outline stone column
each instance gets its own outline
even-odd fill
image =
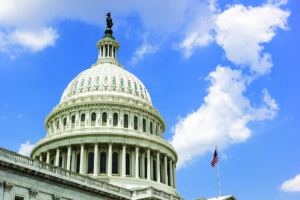
[[[104,57],[106,57],[106,45],[103,45],[103,51],[104,49],[103,56]]]
[[[126,144],[123,144],[122,149],[122,172],[121,170],[122,174],[121,173],[122,177],[125,177],[126,175]]]
[[[118,49],[116,47],[115,50],[116,48],[115,53],[115,57],[117,60],[117,53]]]
[[[98,176],[99,168],[99,158],[98,151],[99,153],[98,148],[98,143],[95,143],[94,156],[94,174],[93,172],[94,176]]]
[[[4,184],[4,195],[3,200],[9,200],[13,199],[11,198],[12,194],[10,193],[12,188],[13,188],[13,184],[6,182]]]
[[[165,155],[164,158],[164,176],[165,174],[164,178],[164,182],[167,186],[168,185],[168,181],[167,168],[167,155]]]
[[[56,150],[56,155],[55,166],[59,166],[59,160],[60,154],[60,150],[58,147]]]
[[[135,178],[138,179],[139,177],[139,158],[138,160],[139,156],[139,149],[138,145],[136,145],[135,152],[135,159],[136,157],[135,162]]]
[[[49,150],[47,151],[46,162],[48,164],[50,164],[50,151]]]
[[[110,141],[109,145],[108,154],[108,176],[111,176],[112,174],[112,144]]]
[[[173,168],[173,186],[176,190],[176,170],[175,163],[174,161]]]
[[[157,183],[158,182],[160,182],[160,153],[158,150],[157,155],[156,170]]]
[[[147,148],[147,180],[151,180],[151,170],[150,172],[151,169],[150,168],[151,163],[150,159],[151,161],[150,156],[150,148]]]
[[[71,171],[75,172],[75,166],[76,156],[76,152],[74,151],[72,151],[72,158],[71,167]]]
[[[83,168],[84,166],[84,156],[85,158],[84,153],[84,143],[81,143],[80,159],[80,169],[79,173],[82,174],[83,174],[84,170]]]
[[[173,168],[172,159],[171,157],[169,163],[169,167],[170,171],[169,169],[170,182],[170,186],[173,187]]]
[[[67,170],[70,170],[71,162],[70,164],[71,160],[71,145],[68,145],[67,156]]]
[[[65,159],[66,155],[65,153],[62,153],[62,163],[61,167],[64,168],[66,168],[66,161],[65,163],[66,157]]]
[[[39,159],[42,163],[43,160],[43,157],[42,152],[39,157]]]

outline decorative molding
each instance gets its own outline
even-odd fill
[[[4,187],[5,192],[10,192],[13,187],[13,184],[5,182]]]
[[[53,199],[54,200],[60,200],[61,198],[61,196],[54,194],[52,195]]]
[[[29,192],[31,198],[35,198],[38,194],[39,191],[34,189],[30,189]]]

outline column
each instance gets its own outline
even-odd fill
[[[176,174],[175,163],[174,161],[173,168],[173,186],[176,190]]]
[[[79,173],[82,174],[83,174],[84,170],[83,172],[84,162],[84,143],[81,143],[80,159],[80,169]]]
[[[151,171],[150,167],[151,163],[150,158],[150,148],[147,148],[147,180],[151,180],[151,172],[150,169]]]
[[[66,167],[66,161],[65,163],[66,158],[66,154],[64,153],[62,153],[62,163],[61,167],[65,169]]]
[[[71,162],[70,164],[71,160],[71,145],[68,145],[67,156],[67,170],[70,170]]]
[[[160,182],[160,153],[158,150],[157,155],[156,168],[156,172],[157,182]]]
[[[98,143],[95,143],[94,156],[94,176],[98,176],[99,168],[99,157],[98,153],[99,155],[98,151],[99,153],[98,148]]]
[[[115,48],[115,57],[117,60],[117,48]]]
[[[108,176],[111,176],[112,174],[112,144],[110,141],[109,145],[108,154]]]
[[[47,151],[46,162],[48,164],[50,164],[50,151],[49,150]]]
[[[139,149],[138,145],[136,145],[135,154],[135,159],[136,157],[135,162],[135,178],[138,179],[139,177],[139,158],[138,160],[139,156]]]
[[[169,172],[170,174],[169,173],[170,179],[170,186],[173,187],[173,169],[172,158],[170,158],[169,165],[169,170],[170,168]]]
[[[3,193],[4,191],[3,200],[11,200],[11,192],[10,194],[12,187],[13,189],[13,184],[6,182],[4,182],[4,187],[3,185],[4,188],[4,190]]]
[[[125,177],[126,175],[126,146],[127,145],[123,144],[122,149],[122,177]]]
[[[39,159],[42,163],[43,160],[43,157],[42,152],[39,157]]]
[[[58,147],[56,150],[56,155],[55,166],[59,166],[59,160],[60,154],[60,150]]]
[[[104,57],[106,57],[106,45],[103,45],[103,51],[104,49],[103,56]]]
[[[167,155],[165,155],[164,158],[164,176],[165,174],[164,178],[164,182],[167,186],[168,185],[168,181],[167,170]]]
[[[76,156],[76,152],[74,151],[72,151],[72,158],[71,167],[71,171],[75,172],[75,166]]]

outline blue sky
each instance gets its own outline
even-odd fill
[[[300,4],[297,0],[252,1],[248,0],[158,1],[41,1],[0,1],[0,147],[26,154],[35,143],[45,136],[44,119],[59,102],[64,89],[73,78],[96,62],[97,58],[97,42],[104,34],[106,12],[112,12],[114,36],[121,44],[118,54],[119,62],[130,72],[137,76],[148,89],[154,105],[165,119],[167,127],[163,137],[174,145],[179,155],[177,167],[177,189],[181,197],[192,199],[203,197],[210,198],[218,195],[217,169],[210,167],[215,144],[219,146],[221,182],[223,195],[233,194],[239,199],[245,200],[256,199],[293,200],[300,198],[300,146],[299,66]]]

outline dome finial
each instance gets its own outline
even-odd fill
[[[112,37],[113,30],[112,32],[111,27],[113,26],[112,17],[111,19],[111,14],[109,11],[106,16],[107,16],[106,20],[106,24],[107,26],[105,32],[105,36],[102,38],[109,37],[110,37],[114,39],[113,35]]]

